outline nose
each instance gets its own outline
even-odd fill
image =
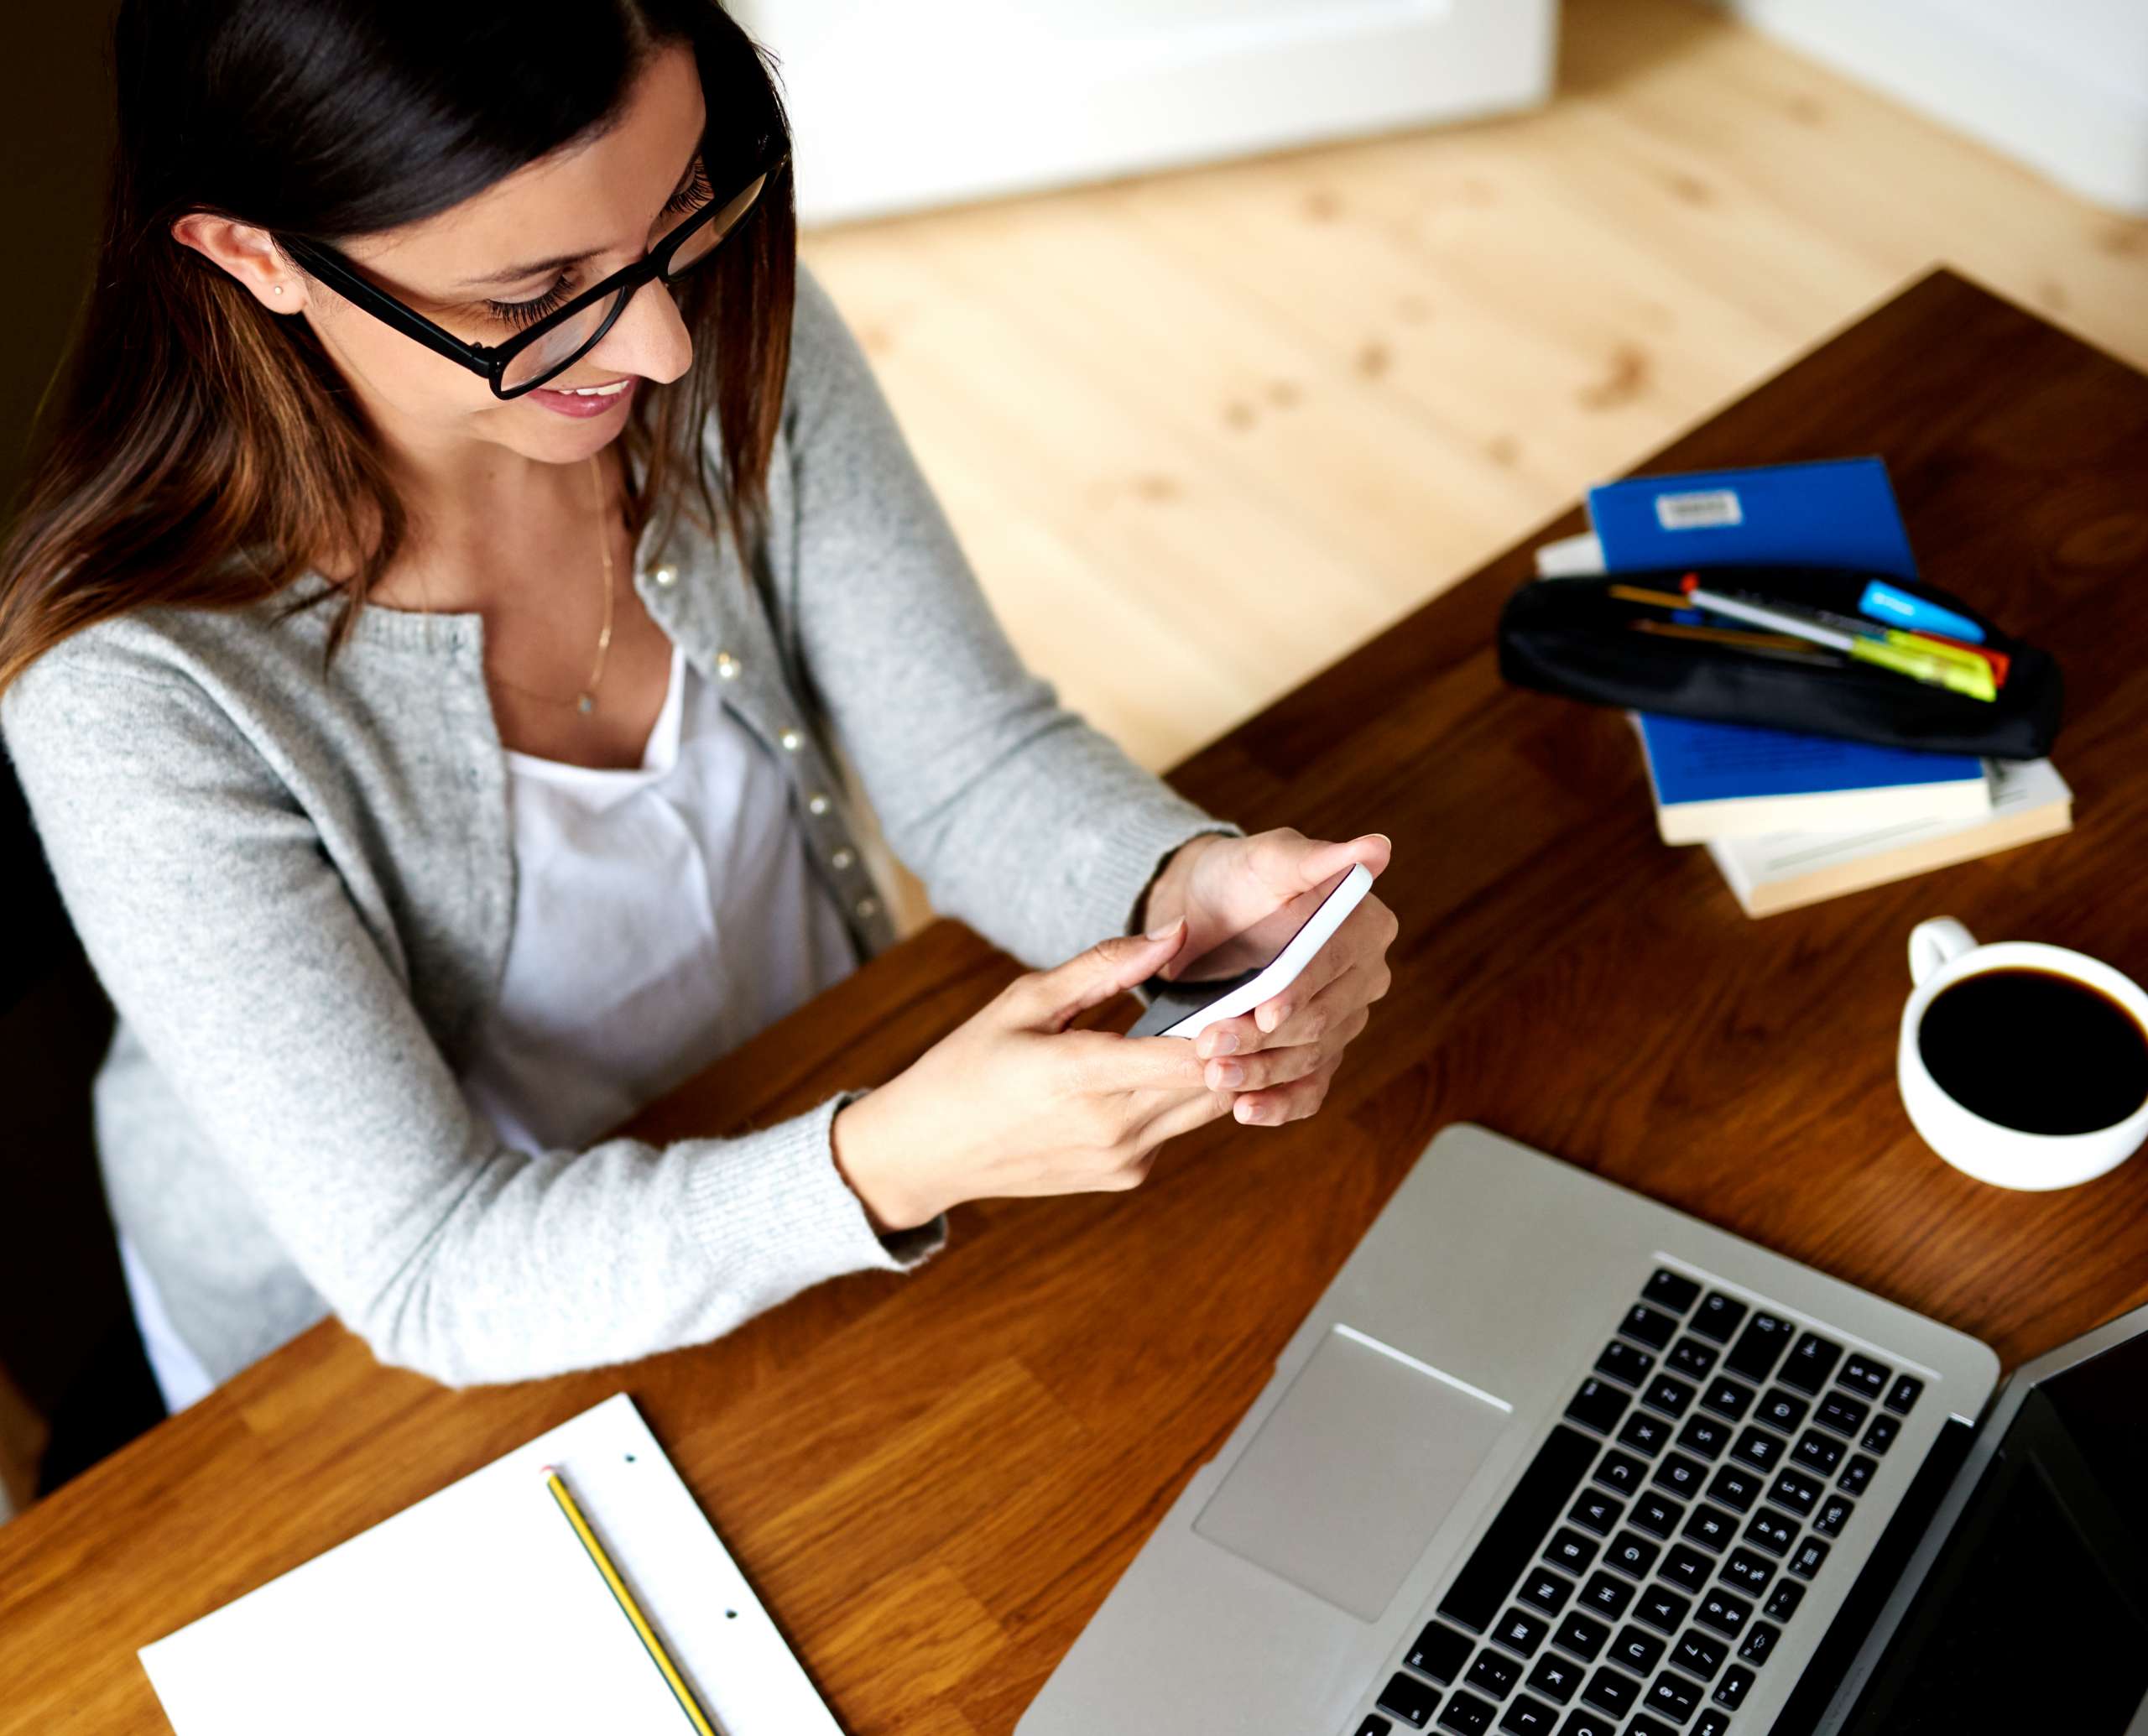
[[[665,383],[676,379],[688,370],[693,357],[691,336],[669,290],[660,279],[642,285],[585,362]]]

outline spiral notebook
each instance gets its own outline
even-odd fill
[[[358,1535],[139,1652],[176,1736],[373,1736],[391,1732],[514,1730],[520,1736],[691,1736],[690,1721],[546,1487],[544,1467],[556,1466],[670,1655],[723,1736],[842,1736],[836,1721],[627,1395],[620,1393]]]

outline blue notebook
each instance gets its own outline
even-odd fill
[[[1840,832],[1873,825],[1972,821],[1989,813],[1990,796],[1984,764],[1978,757],[1929,753],[1760,727],[1650,713],[1636,717],[1656,801],[1659,830],[1666,842],[1676,844],[1794,832]]]
[[[1917,571],[1883,460],[1861,458],[1634,479],[1598,486],[1588,491],[1589,513],[1607,570],[1613,572],[1692,564],[1804,564],[1864,568],[1913,581]]]

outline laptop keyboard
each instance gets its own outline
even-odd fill
[[[1354,1736],[1392,1736],[1397,1728],[1493,1736],[1726,1736],[1858,1504],[1923,1383],[1796,1323],[1664,1268],[1655,1270],[1384,1688]]]

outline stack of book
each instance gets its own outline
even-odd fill
[[[1656,714],[1634,714],[1665,842],[1705,847],[1746,914],[1755,918],[1949,865],[2071,830],[2071,792],[2048,760],[2011,762],[1906,750],[1773,729]],[[1695,566],[1801,562],[1860,568],[1908,580],[1916,571],[1883,463],[1874,458],[1692,476],[1650,477],[1598,487],[1588,497],[1593,534],[1539,549],[1537,571],[1546,577]]]

